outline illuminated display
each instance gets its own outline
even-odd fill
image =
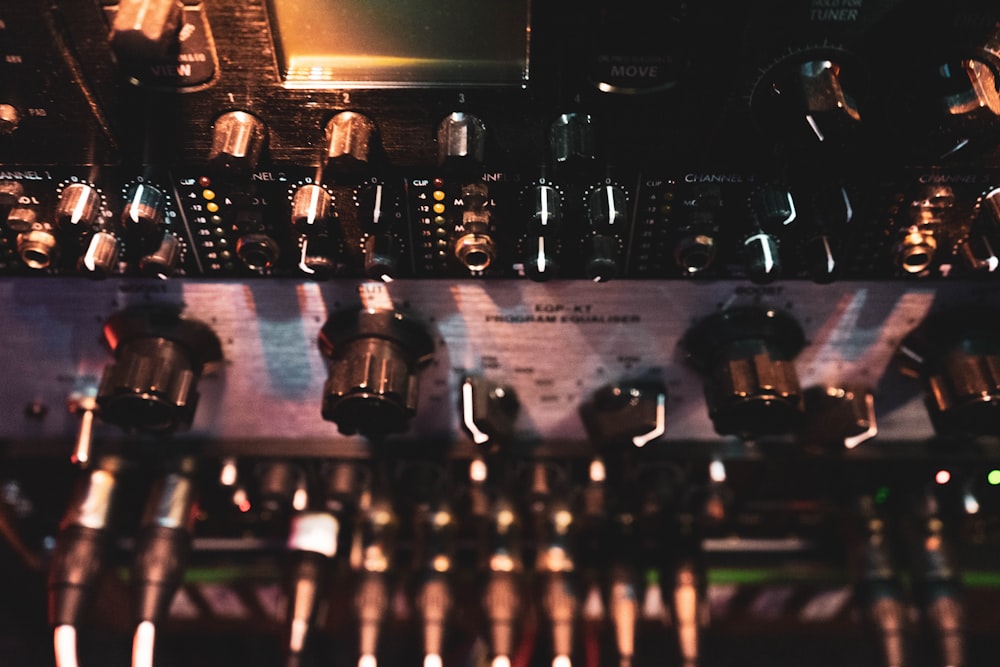
[[[269,0],[274,35],[285,85],[290,88],[503,86],[522,85],[528,80],[530,26],[527,1],[499,0],[435,0],[431,2],[412,0]]]

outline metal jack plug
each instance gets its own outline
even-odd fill
[[[292,569],[287,641],[286,646],[286,662],[289,666],[298,665],[315,621],[316,613],[326,580],[326,570],[331,559],[336,555],[338,546],[339,522],[332,514],[324,512],[301,512],[292,518],[287,546],[293,560]]]
[[[492,667],[509,667],[514,649],[514,631],[516,619],[520,608],[519,577],[522,567],[520,552],[520,523],[511,503],[505,499],[500,499],[494,505],[491,515],[493,547],[489,556],[488,567],[489,573],[483,603],[490,626],[490,636],[492,660]]]
[[[397,520],[387,499],[383,497],[372,499],[370,493],[363,493],[360,505],[359,519],[355,527],[355,537],[352,543],[351,563],[354,570],[360,572],[362,577],[354,597],[355,608],[359,624],[359,643],[360,651],[358,667],[377,667],[378,644],[382,625],[387,615],[389,608],[388,573],[391,569],[391,557],[394,551]]]
[[[174,596],[182,583],[183,574],[190,551],[196,514],[194,481],[192,477],[194,461],[186,458],[176,469],[165,474],[157,483],[148,501],[135,548],[135,562],[132,576],[134,600],[133,609],[137,624],[133,642],[132,667],[152,667],[153,662],[156,626],[164,620]]]
[[[422,515],[421,538],[425,577],[417,598],[417,604],[423,624],[424,654],[424,667],[441,667],[447,618],[452,605],[452,597],[448,577],[453,565],[453,550],[455,526],[455,517],[448,507],[443,504],[429,509]]]

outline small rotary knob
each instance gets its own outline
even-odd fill
[[[791,193],[784,186],[770,185],[755,190],[750,198],[751,211],[760,228],[770,232],[778,232],[792,228],[798,217],[796,206]]]
[[[165,234],[157,250],[140,258],[139,267],[141,273],[146,276],[166,278],[173,274],[179,264],[182,250],[181,243],[177,237],[172,234]]]
[[[258,165],[266,140],[266,129],[264,123],[254,115],[241,111],[232,111],[223,114],[216,119],[212,129],[212,143],[208,161],[210,166],[219,173],[241,176],[249,175]]]
[[[299,269],[305,274],[315,279],[325,279],[330,277],[338,270],[334,258],[337,253],[336,244],[330,235],[331,223],[334,213],[332,196],[325,188],[314,184],[306,184],[297,189],[292,198],[291,224],[293,229],[299,236]],[[265,243],[265,237],[270,243],[266,254],[277,253],[277,247],[270,238],[263,235],[257,235],[256,241],[245,241],[254,244]],[[277,254],[262,263],[259,259],[254,259],[247,265],[261,267],[254,270],[266,270],[277,258]]]
[[[337,114],[328,121],[325,128],[325,157],[327,166],[335,171],[354,171],[366,169],[372,161],[378,142],[379,133],[376,123],[368,117],[358,112],[346,111]]]
[[[528,223],[529,231],[523,245],[523,264],[525,273],[532,281],[543,282],[555,277],[558,267],[557,259],[559,250],[559,230],[563,219],[561,194],[554,186],[547,184],[536,184],[527,191]]]
[[[627,442],[640,448],[664,435],[666,428],[665,410],[667,397],[667,388],[659,381],[642,380],[603,386],[580,408],[580,414],[592,442],[599,447],[614,446]]]
[[[394,229],[401,214],[398,207],[398,198],[392,189],[381,183],[377,183],[362,188],[358,195],[359,220],[362,230],[366,235],[363,242],[365,276],[382,280],[390,280],[398,277],[403,250],[403,244],[400,237]]]
[[[104,327],[104,335],[115,356],[115,361],[106,367],[99,387],[97,401],[102,420],[128,429],[154,433],[167,433],[190,426],[198,402],[197,383],[206,364],[222,360],[221,344],[212,330],[201,322],[181,318],[175,310],[162,308],[137,309],[118,312],[108,320]]]
[[[587,211],[591,228],[595,234],[585,240],[586,257],[584,269],[587,277],[594,281],[603,282],[617,277],[620,271],[621,236],[627,228],[628,198],[624,190],[620,186],[608,184],[595,188],[590,193],[587,200]]]
[[[58,228],[63,231],[74,231],[81,233],[88,231],[90,226],[95,222],[100,212],[101,198],[100,193],[91,185],[84,183],[72,183],[64,188],[61,193],[55,211],[55,222]]]
[[[944,311],[930,316],[905,338],[900,348],[899,360],[901,368],[906,374],[923,379],[927,389],[926,402],[929,414],[936,431],[942,435],[995,435],[1000,427],[1000,337],[996,332],[997,312],[990,309],[963,309]]]
[[[141,252],[154,252],[158,247],[163,237],[167,207],[167,196],[158,188],[145,183],[135,183],[126,190],[124,207],[121,219],[122,223],[122,231],[129,243],[134,243]]]
[[[516,394],[512,389],[478,376],[471,375],[464,378],[461,389],[461,406],[462,424],[476,444],[485,444],[493,440],[503,441],[513,435],[520,404]]]
[[[329,192],[321,186],[314,184],[306,184],[298,188],[293,195],[291,209],[291,222],[294,229],[301,233],[320,232],[325,232],[333,212],[333,201]]]
[[[434,348],[433,341],[424,327],[409,317],[394,311],[359,309],[339,311],[331,315],[321,330],[319,346],[328,364],[329,376],[324,386],[322,418],[336,423],[342,434],[359,434],[371,439],[379,439],[389,434],[405,431],[417,407],[419,370],[431,360]]]
[[[366,237],[363,245],[364,257],[364,274],[370,278],[379,279],[387,282],[397,277],[399,270],[399,260],[402,254],[402,247],[398,237],[392,234],[381,234]]]
[[[743,256],[746,273],[750,280],[759,284],[763,284],[771,282],[780,276],[783,268],[779,245],[775,236],[762,232],[758,232],[746,238],[743,245]]]
[[[734,434],[746,437],[788,432],[799,424],[803,410],[803,400],[793,360],[804,345],[804,334],[795,320],[781,311],[755,307],[735,307],[709,316],[689,330],[682,342],[689,359],[705,376],[705,393],[711,419],[719,434]]]
[[[120,248],[118,238],[113,234],[104,230],[99,230],[90,237],[87,248],[79,261],[79,268],[92,278],[105,278],[111,275],[117,267]]]

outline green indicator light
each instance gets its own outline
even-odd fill
[[[889,494],[889,488],[886,486],[882,486],[876,491],[874,499],[877,504],[883,504],[887,501]]]
[[[992,469],[988,474],[987,479],[989,484],[995,486],[1000,484],[1000,469]]]

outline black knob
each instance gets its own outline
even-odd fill
[[[477,444],[483,444],[495,439],[503,439],[513,435],[516,419],[521,405],[514,390],[479,376],[467,376],[463,381],[460,407],[463,426]]]
[[[366,186],[358,193],[359,222],[362,232],[366,235],[363,242],[365,275],[373,279],[390,280],[398,277],[400,260],[403,254],[403,244],[401,238],[395,229],[396,223],[402,218],[398,205],[398,198],[392,189],[383,184],[379,183]]]
[[[996,330],[997,312],[989,308],[948,309],[929,316],[903,340],[898,358],[902,371],[925,381],[927,392],[925,400],[934,429],[941,435],[994,435],[1000,428],[1000,338]]]
[[[827,234],[822,233],[806,239],[800,246],[799,255],[804,267],[811,278],[817,283],[824,284],[834,281],[839,275],[841,266],[838,260],[839,254],[839,243],[837,238]]]
[[[755,190],[750,199],[751,210],[756,221],[760,228],[768,232],[777,233],[791,228],[798,218],[797,210],[791,192],[782,186],[776,185],[770,185]]]
[[[540,282],[547,281],[555,276],[558,266],[556,260],[559,250],[558,234],[562,221],[562,196],[559,190],[551,184],[539,183],[528,189],[525,196],[528,219],[528,236],[524,239],[522,256],[525,275],[531,279]]]
[[[165,234],[157,250],[141,258],[139,264],[140,271],[143,275],[162,278],[169,277],[175,271],[180,260],[182,248],[179,239],[172,234]]]
[[[220,341],[208,326],[196,320],[182,319],[176,310],[167,308],[136,308],[119,312],[111,317],[104,326],[104,335],[115,356],[115,361],[106,367],[98,391],[97,401],[100,417],[105,421],[125,428],[154,433],[166,433],[190,427],[198,401],[197,384],[206,364],[220,361],[222,357]]]
[[[426,329],[410,317],[394,311],[357,308],[339,311],[330,316],[320,332],[319,346],[328,363],[329,377],[325,384],[322,412],[323,418],[336,423],[341,433],[350,434],[358,433],[374,440],[393,433],[405,431],[417,407],[418,371],[432,359],[434,344]]]
[[[587,210],[590,224],[594,234],[585,240],[586,249],[585,272],[588,278],[598,282],[606,281],[617,277],[620,270],[621,236],[627,228],[628,199],[624,190],[620,186],[608,184],[595,188],[590,192],[587,202]]]
[[[795,147],[810,150],[837,148],[850,144],[858,133],[862,118],[858,104],[853,95],[851,75],[857,68],[846,62],[850,57],[843,53],[822,53],[817,51],[804,53],[784,59],[767,70],[756,84],[750,100],[751,110],[759,124],[766,133]]]
[[[61,231],[81,233],[88,232],[100,213],[101,201],[100,193],[92,185],[85,183],[72,183],[65,187],[60,194],[54,216],[56,225]]]
[[[1000,269],[1000,224],[1000,187],[995,187],[980,197],[978,204],[979,213],[970,230],[967,238],[961,246],[961,253],[970,269],[982,273],[993,273]]]
[[[580,409],[580,414],[591,440],[599,447],[619,445],[628,442],[641,447],[665,434],[665,408],[668,390],[660,381],[639,380],[601,387]]]
[[[596,163],[596,132],[593,117],[585,113],[566,113],[557,117],[550,127],[549,138],[553,159],[558,168],[585,169],[593,168]]]
[[[758,232],[746,238],[743,245],[743,254],[746,273],[750,280],[756,283],[765,284],[773,281],[781,275],[783,267],[778,242],[775,236],[762,232]]]
[[[543,282],[553,279],[558,273],[558,264],[556,260],[559,246],[556,238],[543,234],[528,236],[523,242],[523,264],[524,274],[530,279],[536,282]]]
[[[586,253],[587,257],[585,261],[584,270],[586,277],[595,282],[605,282],[616,278],[619,274],[619,259],[621,252],[620,243],[617,238],[603,235],[594,235],[585,240]]]
[[[128,244],[135,245],[138,250],[145,253],[155,252],[163,238],[167,203],[166,195],[158,188],[145,183],[135,183],[126,190],[125,203],[122,214],[122,231]]]
[[[805,343],[803,331],[794,319],[781,311],[756,307],[734,307],[705,318],[688,331],[681,343],[690,362],[705,375],[705,394],[711,418],[717,433],[749,437],[789,432],[799,424],[803,410],[803,400],[793,360]]]
[[[399,260],[402,254],[402,244],[398,237],[393,234],[380,234],[367,236],[364,241],[364,269],[366,277],[388,281],[398,276],[399,268]]]

